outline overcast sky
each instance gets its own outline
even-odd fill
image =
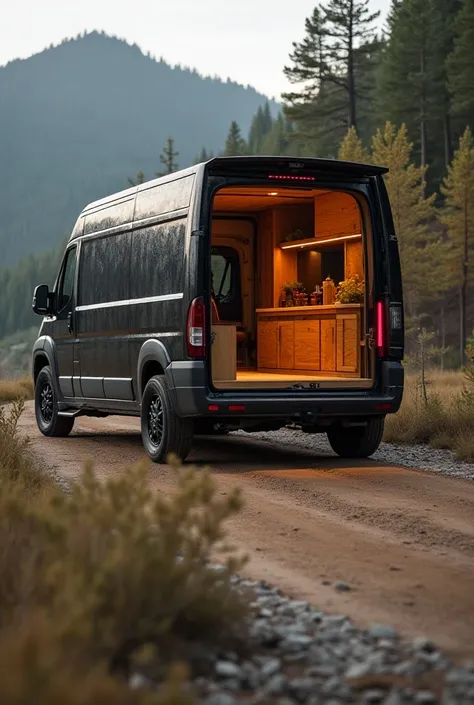
[[[235,4],[222,0],[101,0],[17,0],[0,3],[0,66],[13,59],[27,57],[67,37],[72,37],[85,30],[100,30],[122,37],[170,63],[196,67],[200,73],[230,78],[245,85],[249,84],[271,97],[277,97],[288,87],[282,72],[294,41],[299,41],[304,35],[304,21],[316,4],[316,0],[239,0]],[[370,0],[372,8],[382,13],[379,25],[384,22],[391,0]]]

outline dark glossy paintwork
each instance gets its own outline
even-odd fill
[[[201,296],[210,301],[210,219],[214,189],[230,183],[268,183],[268,173],[301,173],[318,175],[318,185],[334,186],[335,180],[339,189],[358,190],[369,202],[368,216],[374,226],[373,262],[384,271],[375,272],[374,289],[381,292],[398,286],[399,262],[395,256],[396,242],[390,244],[392,260],[387,260],[387,224],[391,223],[390,211],[384,219],[381,210],[389,208],[379,184],[384,168],[322,160],[253,157],[249,158],[219,158],[158,180],[132,188],[88,205],[77,220],[69,244],[77,245],[79,260],[70,331],[66,312],[44,319],[33,353],[33,369],[35,376],[44,363],[52,367],[60,409],[81,409],[87,412],[139,414],[142,389],[150,369],[164,373],[168,381],[176,411],[183,416],[209,416],[209,404],[218,405],[218,417],[229,416],[228,406],[235,402],[246,405],[245,417],[282,418],[304,415],[357,416],[375,415],[374,404],[388,401],[395,412],[400,404],[403,388],[403,369],[398,361],[381,363],[373,391],[324,392],[306,390],[218,392],[212,388],[208,361],[187,359],[185,342],[187,310],[194,297]]]

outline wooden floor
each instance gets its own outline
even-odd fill
[[[287,388],[299,383],[309,387],[309,384],[316,383],[319,388],[368,388],[372,385],[372,380],[367,378],[350,378],[334,376],[318,376],[314,374],[287,374],[283,372],[279,373],[265,372],[259,372],[252,370],[238,370],[236,380],[222,380],[214,382],[214,386],[221,389],[240,388]]]

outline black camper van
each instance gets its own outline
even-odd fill
[[[310,433],[326,432],[333,450],[342,457],[369,457],[382,439],[385,415],[398,411],[403,391],[404,324],[399,252],[383,176],[386,170],[377,166],[331,160],[272,157],[233,157],[216,159],[115,194],[87,206],[80,215],[71,234],[53,291],[46,284],[35,288],[32,310],[44,317],[32,356],[38,429],[47,436],[67,436],[77,416],[140,415],[144,447],[153,461],[163,462],[171,451],[184,459],[190,451],[194,435],[223,433],[238,429],[249,431],[275,430],[291,423]]]

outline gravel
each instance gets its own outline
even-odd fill
[[[252,611],[249,623],[250,636],[242,655],[235,653],[210,653],[209,658],[213,666],[207,673],[195,673],[191,684],[200,705],[237,705],[242,702],[251,705],[347,705],[353,704],[389,705],[474,705],[474,663],[454,667],[432,642],[423,636],[407,641],[389,626],[375,623],[364,629],[358,629],[345,615],[328,615],[301,601],[292,600],[264,582],[256,582],[232,576],[233,589],[253,594]],[[147,686],[140,674],[133,674],[129,683],[134,687]]]
[[[457,477],[469,480],[474,480],[474,464],[468,463],[456,460],[450,450],[435,449],[429,446],[415,445],[400,445],[388,443],[382,443],[376,453],[371,456],[374,461],[386,463],[438,473],[453,477]],[[328,442],[325,434],[310,434],[297,430],[286,428],[277,431],[254,433],[249,434],[242,431],[236,431],[231,435],[242,435],[248,438],[263,441],[276,445],[293,446],[302,450],[309,450],[323,456],[336,457]]]

